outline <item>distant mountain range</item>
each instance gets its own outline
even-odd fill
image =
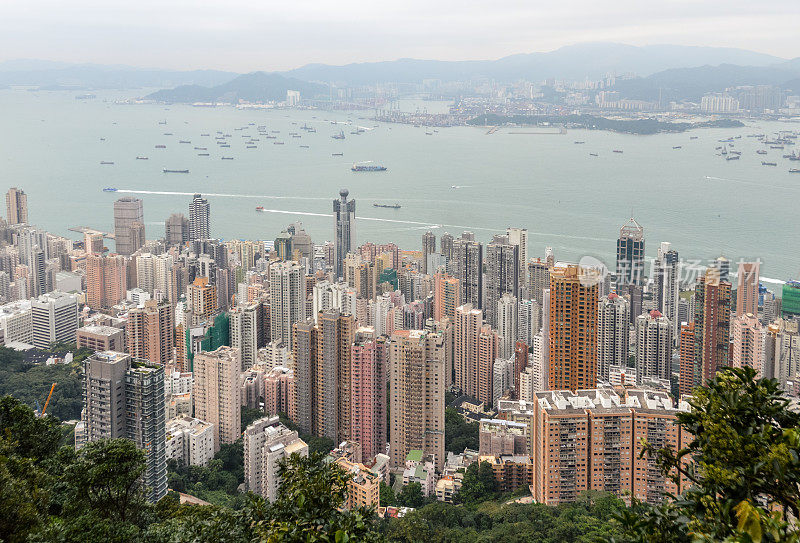
[[[740,66],[729,64],[689,68],[669,69],[646,77],[618,81],[614,88],[624,97],[634,99],[667,101],[684,99],[697,101],[707,92],[721,92],[730,87],[749,85],[777,85],[800,93],[800,58],[770,66]]]
[[[70,64],[57,62],[30,60],[13,60],[0,63],[0,88],[11,86],[34,86],[42,88],[59,90],[64,89],[89,90],[110,89],[159,88],[190,84],[213,86],[229,81],[239,74],[232,72],[209,70],[181,71],[146,69],[124,66],[115,66],[84,64]]]
[[[706,92],[722,91],[727,87],[741,85],[778,84],[800,93],[800,58],[790,60],[741,49],[663,45],[637,47],[623,44],[590,43],[563,47],[551,52],[514,55],[495,60],[449,61],[402,59],[392,61],[348,64],[341,66],[310,64],[284,72],[256,72],[242,75],[232,72],[208,70],[182,71],[144,69],[121,66],[81,65],[47,61],[23,60],[0,62],[0,88],[12,85],[29,85],[49,89],[118,89],[163,88],[147,97],[158,100],[178,102],[233,101],[240,99],[251,101],[283,100],[288,89],[297,90],[306,98],[328,93],[328,85],[361,85],[379,82],[418,83],[423,80],[460,81],[488,78],[501,83],[520,80],[539,81],[552,78],[573,80],[596,79],[608,73],[635,73],[638,77],[618,80],[615,88],[626,98],[675,100],[696,99]]]
[[[285,100],[287,90],[297,90],[306,98],[328,93],[328,86],[326,86],[280,75],[276,73],[256,72],[238,76],[226,83],[209,88],[197,85],[180,86],[174,89],[160,90],[145,97],[157,101],[189,103],[198,102],[235,102],[242,100],[253,102],[276,101]]]
[[[424,79],[437,79],[448,81],[488,78],[503,82],[508,82],[522,79],[537,81],[552,78],[580,80],[586,77],[598,78],[608,73],[621,74],[631,72],[644,76],[670,69],[695,67],[707,65],[732,64],[747,66],[766,66],[786,61],[782,58],[740,49],[726,48],[659,45],[639,47],[621,44],[589,43],[563,47],[551,52],[519,54],[495,60],[467,61],[445,61],[406,59],[381,62],[357,63],[340,66],[310,64],[282,74],[305,80],[352,84],[373,84],[378,81],[408,83],[418,82]]]

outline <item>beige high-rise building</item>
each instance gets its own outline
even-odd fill
[[[297,432],[290,430],[280,422],[278,416],[260,418],[247,427],[244,433],[244,460],[245,482],[247,490],[264,497],[267,501],[272,502],[277,498],[280,481],[278,474],[279,461],[292,455],[297,454],[304,457],[308,455],[308,447],[305,442],[300,439]]]
[[[598,373],[598,379],[607,382],[609,378],[609,367],[614,366],[626,367],[629,354],[630,334],[630,324],[629,305],[626,299],[613,292],[601,298],[598,303],[598,357],[597,361]]]
[[[103,256],[99,254],[89,254],[86,258],[86,304],[93,309],[107,309],[124,299],[127,291],[127,265],[124,257],[117,255]]]
[[[434,318],[438,323],[446,316],[451,319],[455,319],[455,313],[457,308],[461,305],[460,300],[461,288],[458,279],[442,272],[434,274]]]
[[[414,330],[398,330],[393,333],[390,348],[390,456],[393,467],[402,466],[411,450],[422,450],[424,455],[431,455],[438,470],[442,470],[444,463],[444,348],[442,335]]]
[[[317,342],[315,352],[316,363],[314,374],[314,401],[315,435],[329,438],[337,443],[349,439],[350,427],[350,373],[351,355],[355,334],[355,318],[351,315],[342,315],[334,308],[321,313],[319,317],[319,331],[316,335]]]
[[[483,311],[474,308],[470,303],[457,307],[455,312],[454,333],[454,369],[455,377],[454,384],[465,394],[477,397],[478,389],[478,340],[483,322]]]
[[[193,325],[208,320],[217,310],[217,297],[216,286],[209,284],[209,277],[197,277],[186,289],[186,298],[187,308],[192,314],[193,322],[188,324]]]
[[[239,378],[241,364],[239,350],[223,346],[214,351],[196,353],[194,357],[193,374],[194,380],[192,396],[194,401],[195,417],[214,425],[215,452],[219,450],[221,444],[232,444],[240,437],[241,389]]]
[[[736,316],[739,317],[748,314],[758,315],[759,278],[760,266],[760,262],[740,262],[738,266],[736,299]]]
[[[637,382],[641,383],[648,379],[660,379],[669,381],[672,372],[671,368],[672,360],[672,323],[658,311],[654,310],[647,314],[642,314],[636,318],[636,374]]]
[[[306,277],[303,269],[298,263],[289,261],[273,262],[270,266],[270,336],[273,341],[280,340],[287,347],[292,345],[292,329],[293,325],[305,319],[306,294]]]
[[[574,264],[557,263],[551,270],[550,279],[549,324],[549,390],[575,390],[595,387],[597,380],[597,349],[598,284],[591,284],[583,274],[587,271]]]
[[[153,300],[149,300],[141,307],[131,310],[128,314],[128,322],[126,326],[127,350],[132,356],[158,363],[165,364],[174,358],[175,336],[174,307],[168,302],[157,302]]]
[[[25,192],[15,187],[11,187],[6,194],[7,216],[7,221],[9,225],[20,224],[28,224],[28,215],[27,196]]]
[[[483,402],[488,408],[494,404],[494,390],[493,371],[495,362],[500,355],[500,336],[490,327],[487,325],[481,327],[480,333],[478,337],[477,352],[477,388],[475,396],[479,401]]]
[[[758,377],[764,377],[764,351],[766,331],[756,316],[752,313],[747,313],[734,318],[732,325],[733,342],[732,347],[732,366],[740,368],[746,366],[751,367],[757,371]]]
[[[351,287],[355,289],[358,297],[370,300],[374,300],[377,296],[378,268],[375,262],[370,262],[365,260],[357,253],[349,253],[344,261],[344,281]]]

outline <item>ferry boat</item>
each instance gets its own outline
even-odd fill
[[[377,165],[362,163],[363,164],[354,163],[351,168],[351,171],[358,172],[368,172],[385,171],[388,169],[381,165]]]
[[[390,204],[385,204],[373,203],[373,207],[380,208],[396,209],[400,209],[401,205],[397,204],[389,205]]]
[[[117,188],[111,187],[108,187],[101,189],[105,192],[117,192],[118,190]]]
[[[163,173],[181,173],[188,174],[189,172],[189,170],[187,169],[181,170],[165,169],[167,168],[163,169]]]

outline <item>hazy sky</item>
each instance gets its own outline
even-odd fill
[[[495,58],[514,53],[552,50],[564,45],[590,41],[602,41],[635,44],[672,44],[740,47],[787,58],[800,56],[800,0],[621,0],[569,0],[562,2],[535,0],[474,1],[470,0],[407,0],[387,2],[380,0],[215,0],[5,0],[0,0],[0,60],[27,58],[182,69],[213,68],[239,71],[287,69],[312,62],[339,64],[407,57],[450,60]]]

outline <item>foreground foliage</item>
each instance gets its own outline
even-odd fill
[[[723,370],[703,388],[696,389],[691,403],[693,411],[679,414],[681,429],[690,432],[694,438],[687,447],[679,451],[646,447],[641,454],[653,454],[662,469],[678,483],[686,481],[688,487],[681,495],[657,508],[639,502],[618,515],[618,522],[624,530],[624,541],[658,542],[719,541],[733,542],[800,541],[800,532],[795,521],[800,512],[800,413],[789,409],[789,400],[783,395],[776,380],[756,379],[753,368]]]

